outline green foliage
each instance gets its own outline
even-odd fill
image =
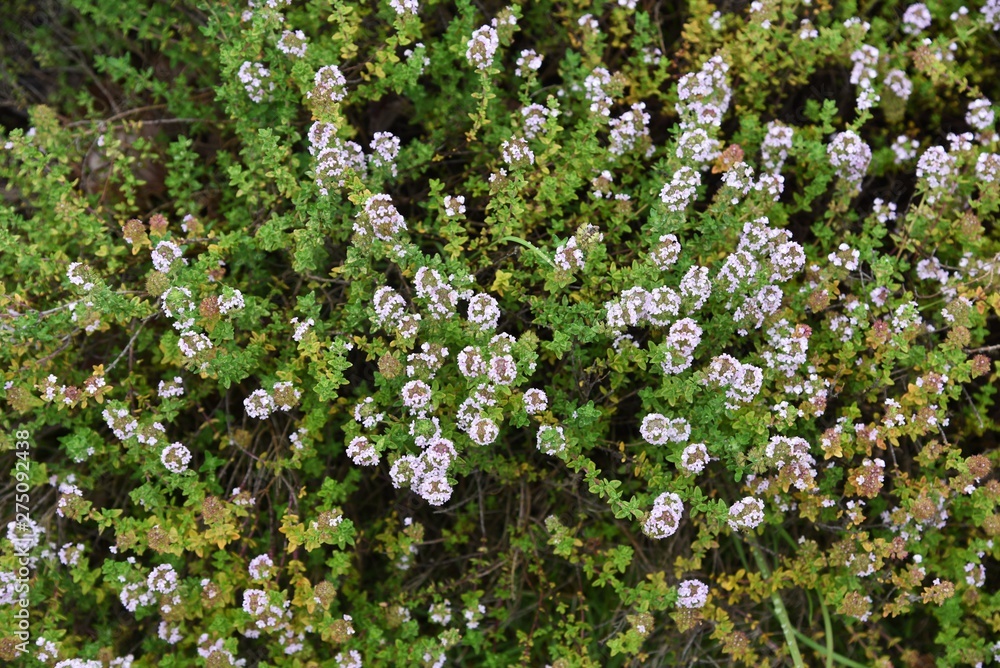
[[[0,239],[0,461],[4,535],[0,535],[0,657],[27,666],[478,666],[787,665],[958,666],[998,661],[1000,485],[995,477],[1000,297],[1000,146],[995,119],[1000,5],[767,1],[751,3],[514,3],[312,0],[199,3],[48,0],[13,3],[4,16]],[[24,594],[29,638],[18,635]]]

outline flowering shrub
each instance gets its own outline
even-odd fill
[[[68,0],[16,3],[5,13],[0,216],[0,454],[10,475],[0,483],[0,657],[27,666],[528,666],[715,665],[978,666],[1000,661],[997,356],[1000,351],[1000,146],[995,111],[1000,3],[829,3],[788,0],[674,5],[632,0],[575,4],[314,0],[226,0],[217,3]]]

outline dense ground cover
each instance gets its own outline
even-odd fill
[[[1000,3],[787,2],[425,2],[40,0],[12,2],[0,18],[0,125],[0,406],[0,656],[23,666],[577,666],[672,665],[975,666],[1000,661],[997,358],[1000,353],[1000,144],[993,101],[1000,100]]]

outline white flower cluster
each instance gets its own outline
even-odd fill
[[[261,554],[251,560],[248,566],[248,571],[251,579],[261,582],[268,580],[272,576],[274,569],[274,564],[271,558],[268,554]]]
[[[855,188],[859,187],[866,173],[872,157],[871,149],[859,136],[852,131],[845,131],[835,135],[827,148],[827,152],[830,163],[836,170],[839,177],[846,181]]]
[[[917,157],[917,150],[920,144],[918,140],[908,138],[904,135],[900,135],[892,145],[892,149],[894,153],[894,164],[899,165]]]
[[[849,271],[854,271],[858,269],[860,265],[860,253],[857,249],[853,249],[847,243],[840,243],[837,251],[829,253],[827,259],[831,266],[837,267],[841,267]]]
[[[611,187],[614,182],[614,178],[611,172],[607,170],[603,170],[600,174],[592,178],[591,183],[593,189],[592,193],[595,198],[600,199],[606,198],[611,199],[612,193]]]
[[[750,402],[760,390],[763,383],[763,373],[760,368],[748,363],[742,363],[726,353],[712,358],[709,365],[704,382],[726,389],[727,407],[733,410],[738,409],[740,404]]]
[[[449,349],[441,345],[424,342],[421,346],[421,352],[407,354],[405,371],[408,378],[418,377],[428,380],[434,379],[437,371],[441,368],[449,354]]]
[[[565,451],[567,446],[567,441],[562,426],[555,426],[543,425],[539,427],[537,434],[537,446],[539,450],[545,454],[552,455],[558,455]]]
[[[953,191],[957,184],[954,179],[957,173],[956,164],[956,158],[948,153],[942,146],[932,146],[923,153],[918,161],[917,168],[917,176],[925,182],[928,189],[926,200],[928,204],[933,204],[943,195]]]
[[[667,327],[679,314],[683,299],[673,288],[659,287],[649,292],[640,286],[634,286],[623,291],[618,300],[607,302],[605,306],[609,328],[619,331],[627,327],[638,327],[644,322],[660,327]]]
[[[274,82],[270,78],[270,72],[263,64],[255,62],[245,61],[242,64],[238,72],[238,78],[242,83],[251,100],[256,103],[261,103],[264,99],[266,94],[274,90],[275,86]]]
[[[873,214],[881,225],[897,219],[897,205],[892,202],[887,204],[880,198],[876,198],[873,202]]]
[[[792,128],[777,121],[770,121],[766,127],[766,133],[761,145],[761,158],[764,169],[769,173],[776,174],[780,172],[788,155],[788,151],[792,149],[794,132]]]
[[[878,96],[874,94],[873,82],[878,73],[876,69],[879,59],[879,50],[872,46],[863,44],[851,54],[851,60],[854,64],[850,76],[850,83],[856,85],[860,88],[857,105],[859,109],[869,109],[872,103],[878,101]]]
[[[354,406],[353,416],[356,421],[361,424],[367,429],[373,429],[377,424],[385,419],[385,413],[378,412],[373,397],[367,397],[363,400]]]
[[[530,415],[536,415],[546,410],[548,406],[548,398],[546,394],[543,390],[536,388],[530,388],[524,392],[523,400],[526,413]]]
[[[661,493],[655,500],[653,507],[643,524],[643,530],[646,535],[655,539],[662,539],[673,535],[679,526],[684,510],[683,502],[677,494],[670,492]]]
[[[373,302],[375,316],[372,322],[378,327],[394,328],[396,322],[404,317],[406,307],[406,303],[403,297],[390,287],[382,286],[374,293]]]
[[[647,442],[653,445],[663,445],[669,442],[674,442],[678,443],[687,441],[690,436],[690,426],[686,420],[682,418],[670,419],[659,413],[650,413],[643,418],[640,428],[641,435]]]
[[[400,139],[389,132],[376,132],[370,145],[372,152],[368,159],[375,168],[388,168],[392,176],[396,177],[398,172],[395,161],[400,149]]]
[[[351,169],[363,178],[367,175],[366,161],[361,146],[351,141],[344,141],[336,136],[336,127],[328,123],[315,122],[310,128],[308,135],[310,143],[309,150],[311,154],[316,156],[316,183],[321,194],[325,196],[329,195],[329,187],[343,188],[346,183],[346,173]]]
[[[71,543],[65,543],[58,551],[58,557],[61,564],[72,567],[80,564],[80,558],[85,554],[85,546],[81,543],[74,545]],[[2,601],[3,596],[0,594],[0,601]],[[0,576],[4,575],[0,572]]]
[[[768,328],[766,333],[768,346],[761,355],[768,367],[777,370],[788,378],[792,378],[798,371],[801,366],[806,363],[809,341],[812,331],[807,325],[798,325],[793,328],[787,320],[781,319]]]
[[[150,446],[154,446],[160,442],[161,437],[165,439],[165,435],[166,431],[161,422],[154,422],[141,428],[136,432],[135,436],[138,442]]]
[[[357,214],[353,228],[356,233],[363,237],[372,236],[383,241],[390,242],[396,241],[399,233],[407,230],[406,222],[393,204],[389,195],[379,193],[371,196],[365,203],[362,211]]]
[[[584,269],[585,263],[585,259],[582,251],[579,247],[575,236],[569,239],[557,248],[554,255],[554,261],[555,265],[564,271],[569,272],[578,271]]]
[[[712,459],[710,456],[704,443],[692,443],[684,448],[681,454],[680,463],[681,468],[689,473],[697,475],[704,471],[705,467]]]
[[[414,44],[414,49],[404,49],[403,54],[406,59],[408,66],[411,61],[416,61],[416,76],[420,76],[424,73],[424,68],[430,64],[430,59],[426,55],[426,48],[423,43],[418,42]]]
[[[730,506],[728,523],[733,531],[751,530],[755,528],[764,521],[764,506],[761,501],[753,497],[747,496]]]
[[[664,374],[673,375],[681,373],[689,368],[693,364],[694,351],[700,343],[702,338],[702,329],[693,318],[683,318],[672,324],[667,337],[664,341],[666,358],[661,364],[661,368]]]
[[[472,66],[481,71],[488,69],[492,64],[494,56],[499,45],[499,38],[496,30],[492,26],[484,25],[473,32],[467,44],[466,58]]]
[[[502,142],[501,149],[501,155],[504,162],[511,166],[524,166],[534,164],[535,156],[524,138],[518,137],[513,137]]]
[[[588,31],[596,36],[600,31],[600,26],[598,21],[594,18],[592,14],[585,14],[578,19],[577,24],[586,31]]]
[[[896,333],[901,333],[911,327],[921,325],[923,320],[919,313],[919,308],[916,302],[910,301],[899,306],[894,312],[891,321],[892,330]]]
[[[151,604],[155,602],[155,598],[154,593],[145,582],[137,582],[125,585],[119,595],[120,600],[123,606],[130,612],[135,612],[138,607],[143,607]]]
[[[305,34],[300,30],[293,31],[284,30],[276,45],[280,51],[286,54],[301,58],[305,57],[308,45],[308,41]]]
[[[125,440],[134,435],[138,426],[138,421],[131,417],[128,410],[121,408],[116,409],[105,409],[102,413],[103,417],[115,436],[121,440]]]
[[[194,319],[191,315],[197,309],[191,298],[191,293],[186,287],[169,287],[161,296],[161,309],[168,318],[178,318],[173,327],[177,330],[185,330],[191,328],[194,324]]]
[[[178,344],[179,349],[186,358],[193,358],[197,357],[199,353],[213,349],[213,346],[209,338],[205,334],[192,331],[186,331],[181,334]],[[202,368],[206,367],[208,362],[202,363]]]
[[[949,143],[949,152],[954,154],[967,151],[971,151],[973,146],[972,142],[977,138],[973,133],[968,132],[964,133],[948,133],[946,137]]]
[[[521,51],[516,61],[515,75],[519,77],[527,77],[530,72],[534,72],[540,69],[544,58],[531,49],[527,49]]]
[[[335,659],[338,668],[363,668],[362,657],[359,651],[354,649],[350,649],[345,656],[344,652],[340,652],[336,655]]]
[[[591,102],[589,109],[591,113],[609,117],[613,100],[605,89],[612,83],[612,77],[609,71],[603,67],[597,67],[583,81],[585,99]]]
[[[457,456],[457,452],[450,440],[436,435],[423,441],[425,448],[420,456],[405,455],[396,460],[390,469],[390,474],[394,487],[399,488],[406,485],[432,505],[439,506],[448,501],[453,493],[453,489],[447,478],[447,469]]]
[[[192,455],[188,448],[179,442],[176,442],[166,447],[165,447],[161,454],[161,462],[170,472],[178,474],[182,473],[187,470],[188,465],[192,459]]]
[[[931,25],[932,19],[929,9],[924,3],[916,3],[908,7],[904,13],[902,19],[902,31],[907,34],[912,35],[918,35]]]
[[[650,116],[645,110],[645,102],[633,103],[630,109],[623,112],[621,116],[610,119],[609,126],[610,130],[609,134],[610,144],[609,151],[612,155],[621,156],[641,145],[644,141],[648,142]],[[649,145],[649,152],[653,147]],[[647,158],[651,154],[647,153]]]
[[[308,430],[305,428],[300,428],[289,435],[289,442],[295,450],[303,450],[306,444],[304,440],[308,435]]]
[[[224,641],[221,637],[210,644],[210,636],[206,633],[198,637],[198,647],[197,651],[199,656],[207,660],[211,657],[213,661],[217,661],[222,665],[230,665],[236,668],[244,668],[246,665],[246,658],[237,659],[227,650],[223,646]]]
[[[802,40],[810,40],[818,38],[819,34],[813,23],[808,19],[802,19],[800,22],[798,37]]]
[[[154,267],[158,271],[167,274],[179,259],[180,264],[187,264],[187,260],[182,257],[183,253],[180,247],[168,240],[163,240],[158,243],[156,247],[152,250],[151,255]]]
[[[987,183],[992,183],[1000,179],[1000,154],[994,153],[981,153],[978,158],[975,169],[978,178]]]
[[[466,211],[464,196],[449,196],[444,197],[445,214],[450,217],[464,214]]]
[[[486,609],[484,605],[478,604],[476,608],[468,608],[463,612],[463,616],[466,620],[467,628],[472,629],[477,629],[479,626],[479,622],[486,613]]]
[[[722,117],[728,109],[732,94],[727,75],[730,66],[720,56],[716,55],[708,60],[698,72],[685,74],[678,82],[678,101],[676,108],[682,120],[680,126],[682,130],[692,130],[696,128],[718,128],[721,124]]]
[[[912,95],[913,85],[903,70],[897,69],[891,69],[886,74],[883,81],[884,85],[897,97],[902,101],[906,101]]]
[[[176,590],[179,580],[178,576],[174,568],[169,564],[162,564],[154,568],[148,576],[146,584],[151,592],[162,594],[170,594]]]
[[[166,398],[183,396],[184,392],[184,388],[182,379],[180,376],[176,376],[172,381],[160,381],[158,388],[158,396],[161,398]]]
[[[224,288],[221,296],[218,301],[218,306],[219,312],[224,314],[236,310],[244,309],[245,301],[242,293],[239,289]]]
[[[29,517],[25,521],[17,522],[12,520],[7,525],[6,538],[14,547],[19,553],[27,553],[31,551],[40,544],[42,535],[47,531]]]
[[[374,445],[364,436],[359,436],[352,439],[348,446],[346,451],[348,455],[357,466],[377,466],[380,460],[380,457]]]
[[[681,247],[677,238],[674,234],[667,234],[659,237],[658,244],[650,251],[650,256],[657,268],[662,271],[666,271],[678,261],[681,250]],[[664,194],[661,191],[661,200]]]
[[[251,393],[244,401],[244,405],[247,415],[259,419],[267,419],[276,408],[274,401],[270,394],[261,388]]]
[[[660,199],[665,204],[668,211],[675,212],[683,212],[697,197],[697,187],[701,185],[701,176],[700,172],[684,165],[676,171],[668,184],[664,185],[660,193]]]
[[[521,108],[521,126],[524,131],[524,136],[530,139],[534,139],[545,127],[546,121],[559,115],[558,111],[554,109],[550,109],[539,104],[531,104]]]
[[[75,501],[74,497],[78,498],[82,498],[82,490],[75,485],[67,483],[60,483],[58,490],[60,495],[57,504],[56,514],[61,517],[65,517],[64,509],[70,506],[73,501]]]
[[[497,300],[488,294],[482,293],[478,293],[469,301],[468,312],[468,321],[478,326],[481,331],[490,331],[496,329],[501,313]]]
[[[984,16],[986,24],[991,27],[994,31],[1000,31],[1000,0],[986,0],[982,7],[981,11]],[[1000,663],[1000,658],[996,660]]]
[[[284,411],[289,411],[301,396],[301,392],[293,387],[293,383],[289,381],[275,383],[272,390],[272,396],[278,408]]]
[[[95,284],[89,277],[92,272],[88,266],[78,262],[74,262],[69,264],[66,272],[67,278],[71,284],[82,287],[88,292],[94,288]]]
[[[179,625],[172,626],[166,621],[161,621],[158,626],[157,633],[158,637],[165,642],[172,645],[180,642],[183,638]]]
[[[512,355],[506,354],[504,355],[496,355],[491,358],[488,366],[487,375],[488,379],[496,385],[509,385],[513,383],[516,377],[517,371],[515,360]]]
[[[810,446],[805,439],[798,437],[775,436],[770,439],[763,452],[764,458],[767,464],[789,480],[799,491],[804,491],[812,487],[816,476],[815,460],[810,453]]]
[[[804,266],[805,256],[802,246],[791,240],[791,233],[786,230],[771,228],[765,216],[751,222],[745,223],[736,249],[726,259],[715,280],[722,285],[729,296],[727,308],[737,307],[733,319],[742,324],[752,324],[755,329],[761,327],[766,316],[773,313],[780,307],[782,294],[776,283],[788,281]],[[746,330],[741,328],[740,333],[745,334]],[[761,287],[757,287],[762,282],[766,283]]]
[[[982,133],[989,129],[994,124],[995,118],[995,114],[992,108],[992,103],[989,99],[981,98],[969,103],[967,112],[965,119],[969,126]]]
[[[702,608],[706,604],[709,591],[709,587],[699,580],[695,579],[682,581],[678,586],[677,593],[677,607],[681,608],[694,609]]]
[[[457,362],[460,373],[467,378],[474,378],[485,375],[487,371],[486,363],[480,351],[470,346],[466,346],[457,356]]]
[[[259,589],[248,589],[244,591],[242,609],[254,619],[255,626],[262,630],[276,630],[291,618],[290,601],[285,600],[283,605],[273,604],[269,600],[267,591]]]
[[[437,270],[429,267],[423,266],[418,269],[415,275],[414,285],[418,298],[426,300],[428,310],[433,319],[446,319],[452,316],[456,310],[459,294]]]
[[[964,569],[966,574],[965,579],[966,583],[971,587],[980,588],[985,584],[986,574],[984,565],[970,562],[965,564]],[[980,552],[980,559],[984,553]]]
[[[467,432],[471,440],[478,445],[483,446],[493,443],[499,435],[499,426],[490,418],[483,416],[474,417],[468,427]]]
[[[723,176],[723,181],[724,185],[735,190],[731,202],[734,205],[739,204],[739,196],[746,196],[754,186],[754,181],[753,177],[754,173],[753,167],[742,161],[730,166]]]
[[[432,396],[431,387],[425,382],[421,380],[411,380],[404,385],[401,391],[401,395],[404,406],[412,412],[423,412],[430,404]]]
[[[443,625],[447,625],[451,620],[451,610],[450,601],[446,598],[443,602],[432,604],[428,610],[429,618],[432,622]]]
[[[407,14],[416,15],[419,9],[419,4],[417,0],[390,0],[390,7],[395,11],[397,15],[403,16]]]
[[[231,496],[230,502],[238,506],[245,507],[254,506],[256,499],[251,494],[249,490],[242,490],[238,487],[232,489],[230,496]]]
[[[346,80],[339,68],[335,65],[327,65],[317,70],[314,76],[314,88],[307,92],[307,98],[336,103],[343,101],[346,97]]]
[[[295,326],[292,338],[295,342],[301,342],[309,328],[315,325],[315,321],[311,318],[301,322],[298,317],[293,317],[288,323]]]
[[[54,666],[54,668],[103,668],[103,663],[98,660],[92,660],[76,658],[71,659],[67,659],[57,662]]]
[[[17,574],[12,571],[0,571],[0,606],[14,605],[19,598],[18,591],[19,588]]]
[[[696,165],[703,171],[719,157],[721,145],[721,141],[710,136],[704,128],[692,128],[684,131],[679,138],[675,156],[687,164]]]
[[[407,354],[405,371],[408,378],[419,377],[428,380],[433,379],[438,371],[444,363],[449,354],[448,348],[441,345],[424,342],[421,346],[421,352]]]
[[[767,193],[773,201],[778,202],[784,189],[784,177],[779,174],[762,173],[753,185],[754,191]]]

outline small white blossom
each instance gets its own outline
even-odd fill
[[[483,26],[474,31],[467,44],[466,57],[470,64],[480,70],[487,70],[492,64],[495,53],[499,45],[499,39],[496,30],[490,26]]]
[[[165,447],[161,454],[161,461],[166,468],[173,473],[182,473],[187,470],[187,466],[191,460],[192,456],[188,448],[179,442],[176,442],[166,447]]]
[[[699,580],[694,579],[681,582],[678,587],[677,607],[693,609],[704,607],[709,591],[708,586]]]

